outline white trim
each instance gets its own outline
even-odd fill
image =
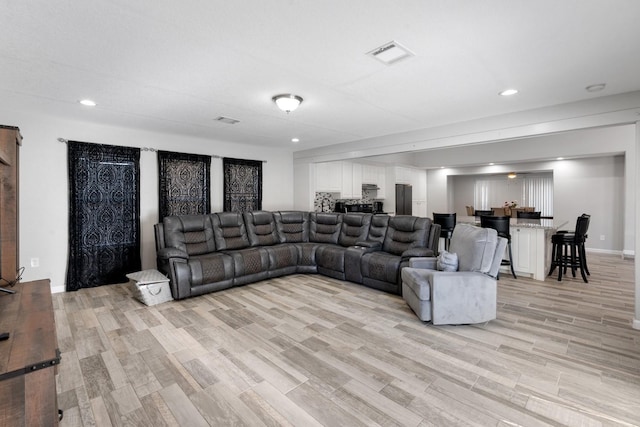
[[[616,255],[622,257],[624,257],[624,252],[625,251],[594,248],[586,248],[586,252],[589,253],[596,253],[603,254]]]
[[[633,329],[640,330],[640,320],[634,318],[633,320],[632,327]]]
[[[66,292],[65,286],[54,286],[56,287],[51,287],[51,293],[53,294],[57,293],[61,293]]]
[[[635,258],[635,251],[633,250],[626,249],[622,251],[622,254],[623,258],[628,258],[632,259]]]

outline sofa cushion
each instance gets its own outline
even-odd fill
[[[458,254],[458,271],[476,271],[488,274],[491,268],[498,241],[498,236],[496,230],[489,228],[484,228],[462,223],[458,223],[454,229],[450,242],[449,251]]]
[[[233,212],[223,212],[210,215],[214,231],[214,238],[216,246],[218,250],[226,250],[241,249],[249,247],[250,245],[245,225],[242,214]]]
[[[343,214],[339,213],[322,213],[312,212],[309,216],[310,223],[309,236],[310,242],[338,244],[338,240],[341,232],[342,224]]]
[[[175,248],[185,252],[189,255],[197,255],[214,252],[216,249],[212,224],[208,215],[185,215],[183,216],[168,216],[163,219],[163,227],[165,242],[165,246],[169,248]]]
[[[399,216],[390,217],[384,241],[382,250],[393,255],[400,255],[408,249],[415,247],[426,247],[429,233],[430,219],[405,215],[397,215]]]
[[[278,212],[274,212],[274,217],[279,238],[281,243],[294,243],[309,242],[309,212],[297,211],[280,211]]]
[[[255,211],[251,212],[245,212],[243,215],[250,244],[252,247],[261,246],[267,246],[274,245],[280,242],[280,239],[277,231],[274,217],[272,212],[264,211]]]
[[[339,244],[346,247],[351,246],[355,246],[357,242],[367,240],[372,216],[371,214],[363,213],[348,213],[343,216],[342,226],[339,238]]]

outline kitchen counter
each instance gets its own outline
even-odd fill
[[[544,281],[549,269],[551,261],[551,236],[559,229],[566,226],[569,221],[554,219],[543,219],[539,220],[519,218],[511,218],[510,223],[511,244],[513,257],[512,262],[517,275],[530,277],[536,280]],[[456,218],[458,223],[480,225],[480,217],[468,216],[461,216]],[[504,274],[510,274],[509,266],[500,270]],[[508,252],[505,252],[505,259],[508,259]]]
[[[556,219],[542,219],[538,220],[534,219],[516,218],[510,218],[510,227],[539,229],[546,229],[555,231],[566,225],[569,221]],[[480,225],[480,217],[470,216],[457,216],[457,222],[478,225]]]

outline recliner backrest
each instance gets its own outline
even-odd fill
[[[325,213],[311,212],[309,215],[310,224],[309,233],[309,239],[311,242],[330,243],[337,244],[341,230],[342,224],[343,214],[339,213]]]
[[[243,215],[246,228],[250,244],[252,247],[259,246],[269,246],[279,243],[279,238],[273,213],[269,211],[255,211],[251,212],[245,212]]]
[[[296,243],[309,242],[309,212],[303,211],[280,211],[278,212],[274,212],[274,217],[279,238],[280,243]]]
[[[408,249],[415,247],[427,247],[427,244],[431,219],[405,215],[399,215],[390,217],[385,238],[383,244],[382,250],[395,255],[400,255]]]
[[[389,215],[374,215],[372,218],[369,231],[368,240],[369,241],[379,242],[381,244],[383,243],[386,236],[386,234],[390,217]]]
[[[349,213],[344,215],[339,239],[339,244],[346,247],[353,246],[358,242],[367,240],[371,222],[372,214],[364,213]]]
[[[506,239],[500,238],[497,231],[492,228],[484,228],[475,226],[468,224],[460,223],[455,227],[450,241],[449,252],[458,254],[458,271],[474,271],[496,276],[503,256],[506,243]],[[505,242],[501,246],[501,252],[497,252],[498,242]]]
[[[219,250],[229,250],[246,248],[250,246],[242,214],[233,212],[223,212],[210,215],[214,231],[214,238],[216,246]]]
[[[190,255],[198,255],[215,251],[216,249],[212,224],[208,215],[184,215],[180,216],[168,216],[163,219],[163,227],[165,242],[165,247],[172,247],[183,251]]]

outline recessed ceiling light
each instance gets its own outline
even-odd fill
[[[564,160],[564,157],[557,157],[556,160]]]
[[[507,89],[500,92],[499,93],[500,96],[509,96],[514,95],[518,93],[518,90],[516,89]]]
[[[490,166],[492,166],[496,164],[492,162],[493,163],[489,163]]]
[[[600,84],[595,84],[587,86],[585,89],[586,91],[591,92],[597,92],[603,90],[606,86],[606,84],[604,83],[598,83]]]
[[[291,139],[291,142],[296,143],[300,141],[299,138],[295,137]]]
[[[85,106],[94,107],[98,104],[95,103],[95,101],[88,99],[82,99],[84,100],[80,100],[79,103]]]

